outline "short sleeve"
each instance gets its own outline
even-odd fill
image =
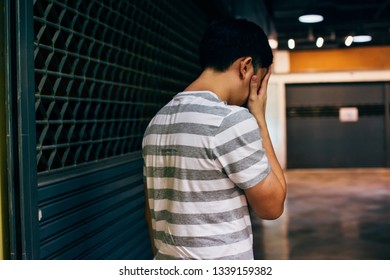
[[[213,151],[216,162],[222,167],[222,172],[224,172],[235,185],[242,189],[247,189],[253,187],[267,176],[271,170],[264,150],[262,146],[262,142],[259,128],[255,119],[246,109],[241,109],[232,113],[225,117],[219,128],[218,132],[215,136],[214,141],[215,147]]]

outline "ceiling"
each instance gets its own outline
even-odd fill
[[[350,47],[359,46],[377,46],[390,45],[390,0],[287,0],[264,0],[265,4],[268,10],[269,15],[273,24],[278,43],[278,49],[283,50],[288,49],[287,43],[289,39],[295,39],[295,46],[294,50],[311,49],[317,49],[316,41],[319,36],[323,37],[324,41],[323,49],[342,48],[346,48],[345,43],[345,38],[350,35],[356,35],[359,33],[366,33],[372,36],[372,41],[367,43],[353,43]],[[310,24],[302,23],[298,21],[298,17],[306,12],[322,14],[324,18],[323,22]]]

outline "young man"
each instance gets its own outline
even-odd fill
[[[157,113],[146,130],[143,141],[144,172],[146,187],[146,214],[150,229],[155,259],[253,259],[252,232],[248,204],[257,215],[264,219],[276,219],[282,214],[286,191],[286,184],[283,172],[276,158],[269,134],[265,117],[268,81],[273,57],[266,35],[260,27],[248,21],[232,19],[213,24],[206,32],[200,46],[200,61],[204,70],[198,78]]]

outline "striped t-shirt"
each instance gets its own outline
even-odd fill
[[[178,93],[172,101],[162,108],[152,120],[146,130],[143,141],[144,174],[148,190],[148,199],[151,210],[153,233],[157,253],[154,259],[253,259],[252,232],[247,203],[243,190],[254,186],[269,174],[270,168],[262,144],[257,122],[247,109],[236,106],[230,106],[221,101],[216,94],[208,91]]]

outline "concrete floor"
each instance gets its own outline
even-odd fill
[[[289,191],[284,214],[276,221],[265,221],[255,218],[253,224],[255,259],[282,260],[286,259],[299,260],[358,260],[381,259],[390,260],[390,168],[383,168],[371,169],[327,169],[293,170],[286,171]]]

